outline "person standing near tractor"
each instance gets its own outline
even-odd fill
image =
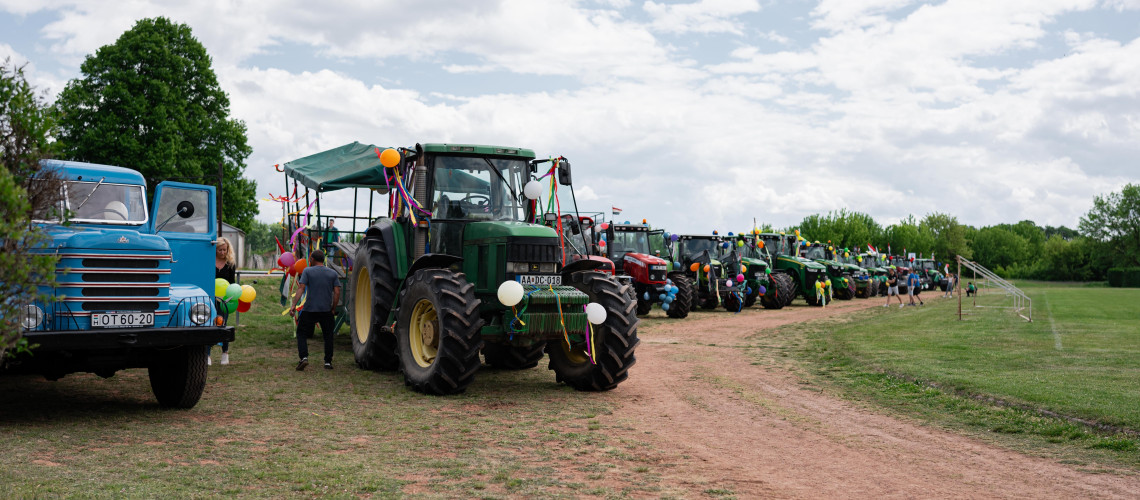
[[[901,307],[903,303],[899,295],[898,286],[898,282],[895,269],[888,270],[887,293],[886,302],[883,307],[889,307],[891,302],[890,299],[893,296],[897,298]]]
[[[908,273],[907,280],[909,301],[909,305],[915,306],[915,299],[919,294],[921,285],[917,271]],[[919,305],[924,305],[924,303],[920,297],[918,297]]]
[[[324,342],[324,367],[328,370],[332,369],[333,346],[335,319],[333,311],[340,298],[340,280],[337,272],[325,266],[325,253],[319,249],[310,254],[311,265],[303,270],[298,281],[299,286],[291,302],[290,315],[295,315],[300,298],[307,292],[298,321],[296,335],[298,346],[299,361],[296,367],[296,371],[303,371],[308,365],[308,350],[307,339],[314,331],[314,327],[319,323],[321,328]]]

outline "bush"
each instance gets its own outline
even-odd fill
[[[1113,287],[1133,287],[1140,288],[1140,267],[1129,267],[1127,268],[1112,268],[1108,270],[1107,275],[1109,285]]]
[[[1113,287],[1119,287],[1123,286],[1123,278],[1124,270],[1121,268],[1110,268],[1107,273],[1107,277],[1109,285]]]

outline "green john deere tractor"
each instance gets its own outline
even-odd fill
[[[794,293],[786,295],[784,299],[786,305],[799,296],[803,296],[807,303],[814,306],[821,305],[830,300],[830,296],[819,288],[816,283],[827,282],[829,287],[830,282],[827,278],[827,271],[826,267],[814,261],[799,256],[797,250],[798,246],[796,236],[772,233],[763,233],[759,235],[764,247],[772,257],[773,275],[777,272],[786,274],[792,281]]]
[[[531,149],[459,144],[418,144],[411,148],[379,150],[352,158],[315,156],[317,162],[363,164],[362,175],[381,176],[367,185],[391,193],[389,216],[375,219],[355,249],[346,296],[351,318],[353,351],[357,364],[364,369],[400,369],[409,388],[422,393],[449,394],[463,392],[479,372],[481,352],[488,365],[510,370],[536,366],[546,352],[557,380],[581,391],[611,390],[627,378],[638,343],[636,305],[626,287],[599,269],[597,260],[565,260],[557,231],[542,224],[536,201],[539,189],[523,189],[540,167]],[[545,173],[562,186],[571,187],[570,164],[562,160]]]
[[[916,259],[913,264],[915,269],[920,273],[921,279],[925,290],[934,289],[941,291],[945,291],[946,287],[946,278],[939,269],[937,263],[932,259]]]
[[[842,248],[835,251],[833,255],[833,259],[846,267],[855,281],[856,286],[855,297],[860,298],[869,298],[877,295],[878,285],[871,271],[863,266],[860,257],[846,248]]]
[[[860,266],[869,276],[872,282],[869,288],[869,297],[886,294],[887,269],[883,266],[881,256],[877,254],[862,253],[860,254],[853,254],[848,258],[848,262]]]
[[[782,272],[773,273],[771,264],[772,256],[765,247],[757,232],[740,234],[736,237],[737,241],[737,246],[742,255],[742,262],[745,267],[746,285],[745,307],[750,307],[759,299],[762,306],[767,309],[781,309],[795,296],[795,285],[790,275]]]
[[[805,257],[825,266],[833,288],[835,297],[842,300],[850,300],[855,297],[857,288],[855,279],[847,265],[832,259],[834,255],[829,245],[816,241],[804,249]]]
[[[743,308],[746,289],[735,282],[736,276],[740,272],[741,258],[732,245],[719,235],[679,235],[673,246],[672,260],[681,264],[681,268],[692,281],[696,292],[693,296],[694,305],[699,304],[702,309],[713,309],[722,303],[727,310],[738,312]]]

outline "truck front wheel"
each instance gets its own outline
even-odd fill
[[[475,297],[474,286],[461,275],[450,270],[429,268],[416,271],[407,281],[401,295],[397,317],[396,338],[399,348],[399,364],[407,385],[417,392],[441,395],[461,393],[473,382],[475,374],[481,366],[479,354],[483,344],[480,333],[483,322],[479,315],[480,301]]]
[[[203,393],[207,377],[207,368],[208,348],[204,346],[185,346],[162,352],[155,357],[148,369],[152,389],[161,407],[186,409],[194,407]]]

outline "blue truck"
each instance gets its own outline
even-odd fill
[[[41,374],[53,381],[69,373],[90,372],[106,378],[125,368],[148,368],[151,387],[161,407],[190,408],[197,404],[205,388],[209,345],[234,339],[234,328],[226,325],[228,317],[214,295],[214,260],[217,235],[216,192],[213,186],[164,181],[156,186],[152,203],[147,203],[145,178],[137,171],[120,167],[77,162],[45,160],[41,167],[56,171],[64,181],[59,213],[69,213],[69,220],[36,220],[51,238],[47,245],[31,250],[58,256],[54,287],[41,287],[41,293],[55,298],[23,305],[21,326],[32,351],[3,362],[3,372]]]

